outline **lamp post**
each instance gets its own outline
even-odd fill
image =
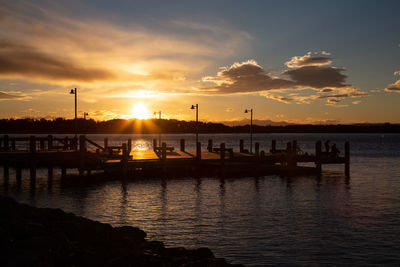
[[[198,138],[198,104],[194,105],[193,106],[192,104],[191,109],[196,109],[196,146],[197,148]]]
[[[77,139],[77,89],[75,88],[73,89],[71,89],[70,94],[74,94],[75,104],[75,139]]]
[[[159,129],[158,140],[159,138],[158,142],[158,146],[162,147],[161,146],[161,125],[159,125]],[[159,112],[154,112],[154,115],[158,115],[157,114],[159,115],[159,120],[161,123],[161,111],[157,111]]]
[[[252,153],[252,132],[253,128],[252,130],[253,126],[252,128],[253,113],[253,109],[245,109],[245,113],[249,113],[251,114],[250,129],[250,153]]]

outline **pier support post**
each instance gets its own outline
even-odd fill
[[[213,150],[213,140],[211,139],[208,140],[208,144],[207,148],[208,152],[212,152]]]
[[[79,138],[79,159],[80,157],[79,164],[79,175],[83,176],[85,167],[86,147],[86,139],[84,135],[80,135]]]
[[[271,150],[270,151],[271,153],[275,153],[276,151],[276,140],[272,140],[271,145]]]
[[[350,178],[350,146],[348,141],[346,141],[345,144],[345,174],[346,178]]]
[[[123,143],[122,146],[122,155],[123,153],[122,162],[122,172],[124,180],[126,177],[127,179],[127,168],[128,158],[129,152],[128,154],[127,144]]]
[[[185,150],[185,139],[180,139],[180,149],[183,153]]]
[[[164,141],[162,144],[162,155],[161,153],[162,157],[161,156],[162,160],[165,160],[166,158],[166,144]]]
[[[201,160],[201,144],[202,143],[198,142],[196,144],[196,158],[197,160]]]
[[[244,151],[244,143],[243,139],[240,139],[239,149],[240,153],[243,153]]]
[[[9,167],[8,162],[4,162],[3,169],[4,179],[7,179],[8,181],[9,175]]]
[[[288,165],[293,168],[297,166],[297,141],[295,140],[293,140],[290,147],[290,152],[287,153],[288,157]]]
[[[260,145],[257,141],[255,144],[255,156],[258,157],[259,155],[259,149]]]
[[[221,143],[220,146],[220,155],[221,165],[223,165],[225,160],[225,143]]]
[[[291,153],[292,151],[292,143],[290,142],[287,143],[286,151],[287,153]]]
[[[48,178],[51,179],[53,178],[53,167],[54,166],[50,165],[48,167]]]
[[[107,151],[108,147],[108,138],[104,138],[104,150]]]
[[[153,139],[153,150],[156,150],[157,144],[157,139]],[[160,145],[161,145],[161,144],[160,143]]]
[[[67,174],[67,170],[66,167],[61,167],[61,177],[64,178],[65,178]]]
[[[9,136],[8,135],[4,135],[4,140],[3,138],[4,142],[4,150],[7,151],[9,150]]]
[[[11,138],[11,148],[13,151],[16,150],[16,141],[14,137],[12,140]]]
[[[35,158],[36,148],[36,140],[35,136],[30,136],[30,172],[30,176],[31,180],[37,179],[36,178],[36,162]]]
[[[44,150],[45,148],[45,142],[43,138],[41,138],[40,141],[40,150]]]
[[[47,140],[48,144],[48,148],[49,150],[53,149],[53,136],[52,135],[48,135],[47,139],[49,140]]]
[[[130,139],[128,139],[127,145],[128,153],[130,153],[132,149],[132,140]]]
[[[316,156],[315,160],[316,168],[318,175],[320,175],[322,171],[322,166],[321,159],[322,155],[321,146],[321,141],[317,141],[316,143],[315,150],[315,156]]]
[[[69,148],[69,140],[67,135],[64,139],[64,145],[63,150],[68,150]]]
[[[16,167],[16,177],[17,187],[18,189],[21,185],[22,171],[22,167],[18,165]]]

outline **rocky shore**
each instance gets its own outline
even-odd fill
[[[59,209],[39,208],[19,203],[8,197],[0,196],[0,266],[164,266],[243,266],[228,264],[225,259],[216,258],[209,248],[187,249],[180,247],[166,248],[162,242],[145,240],[146,233],[138,228],[128,226],[116,227],[67,213]]]

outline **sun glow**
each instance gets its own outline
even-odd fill
[[[132,113],[131,117],[133,118],[142,119],[146,119],[150,117],[150,114],[147,108],[144,104],[140,103],[137,103],[132,109]]]

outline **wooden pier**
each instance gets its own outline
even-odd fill
[[[315,147],[315,154],[310,154],[299,151],[297,141],[288,142],[285,149],[276,149],[276,141],[272,140],[270,152],[260,151],[260,144],[255,142],[254,153],[249,153],[244,147],[244,141],[240,140],[239,151],[235,151],[224,143],[214,146],[212,139],[208,141],[207,149],[203,152],[200,142],[196,146],[196,151],[185,151],[185,140],[181,138],[179,150],[164,143],[157,145],[157,140],[153,140],[153,151],[132,150],[132,139],[128,140],[120,146],[110,146],[106,137],[102,146],[82,135],[77,138],[66,137],[62,138],[56,138],[51,135],[44,137],[12,137],[5,134],[0,140],[0,163],[3,167],[3,174],[6,181],[9,177],[9,169],[14,167],[17,181],[21,179],[22,168],[29,169],[31,179],[36,179],[36,168],[48,168],[48,177],[52,177],[54,168],[60,168],[62,177],[66,177],[67,169],[77,169],[81,177],[85,174],[89,175],[94,170],[114,174],[125,179],[129,178],[133,179],[142,176],[172,176],[191,175],[195,176],[206,175],[220,175],[220,174],[245,176],[274,174],[285,175],[321,174],[323,164],[343,164],[346,177],[350,176],[350,151],[349,142],[345,143],[344,157],[332,153],[322,152],[321,141],[317,141]],[[299,163],[315,163],[312,167],[299,166]]]

